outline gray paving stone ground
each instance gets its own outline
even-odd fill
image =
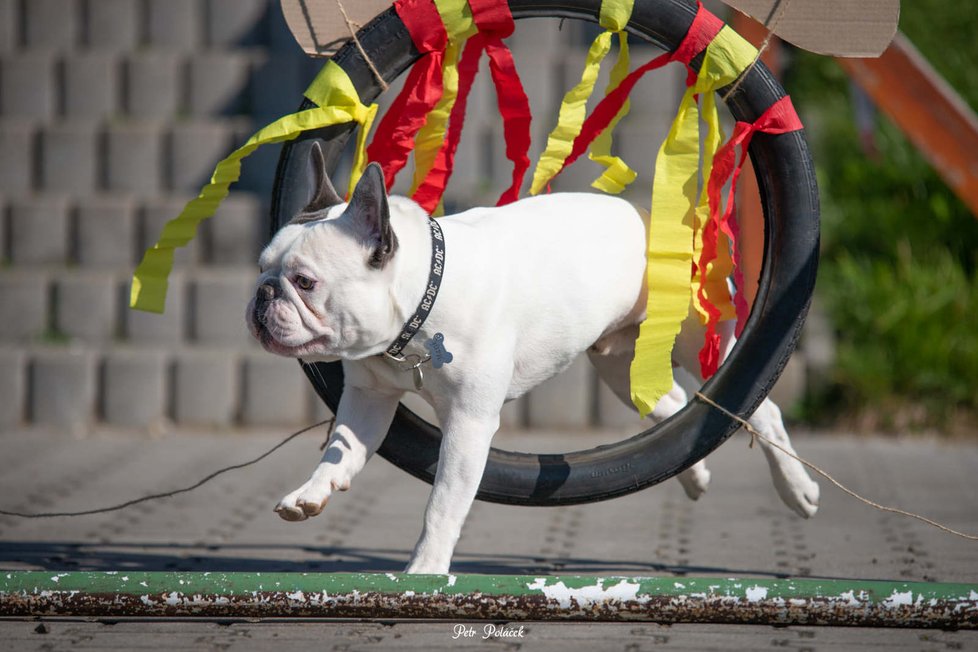
[[[823,482],[821,510],[812,521],[802,521],[778,502],[761,453],[746,447],[746,437],[738,434],[707,461],[714,474],[710,491],[695,504],[687,500],[675,480],[609,503],[559,508],[526,508],[477,503],[470,514],[452,570],[477,573],[796,577],[978,582],[978,545],[948,536],[917,522],[864,507]],[[283,522],[270,510],[279,497],[303,482],[318,457],[322,434],[310,433],[253,467],[222,476],[197,491],[117,513],[59,520],[18,520],[0,516],[0,569],[93,570],[401,571],[420,528],[428,487],[378,458],[370,462],[349,493],[337,494],[321,517],[297,524]],[[627,650],[668,649],[701,650],[816,649],[941,650],[978,649],[978,632],[701,625],[526,623],[523,640],[467,640],[454,640],[452,622],[117,622],[46,621],[40,634],[37,622],[0,621],[0,649],[233,649],[398,650],[427,649]],[[172,433],[151,439],[107,430],[81,440],[37,430],[0,434],[0,506],[21,510],[71,510],[120,501],[189,484],[216,468],[255,457],[286,434],[282,431]],[[924,513],[962,531],[978,531],[978,444],[932,440],[797,435],[797,450],[859,492],[882,503]],[[499,434],[496,444],[504,448],[545,452],[576,449],[621,438],[621,430],[573,434],[541,432]]]
[[[379,623],[345,622],[330,623],[318,622],[233,623],[229,625],[197,622],[141,622],[95,623],[64,621],[44,623],[45,634],[36,633],[38,622],[0,622],[0,650],[202,650],[265,651],[275,649],[310,651],[453,650],[499,652],[513,650],[540,652],[614,651],[641,652],[656,650],[713,651],[720,652],[770,650],[813,651],[817,650],[882,652],[968,650],[978,645],[978,636],[965,632],[794,627],[776,628],[754,626],[556,623],[525,622],[523,639],[511,640],[496,639],[482,640],[482,626],[477,624],[477,636],[472,640],[453,640],[455,622],[389,622]]]

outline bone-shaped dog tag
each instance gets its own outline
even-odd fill
[[[433,367],[437,369],[442,367],[445,364],[451,363],[453,359],[453,354],[445,349],[444,342],[444,335],[440,332],[424,343],[430,354]]]

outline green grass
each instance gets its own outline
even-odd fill
[[[978,278],[967,273],[948,252],[932,255],[925,261],[914,257],[909,242],[904,241],[896,263],[864,256],[841,254],[826,269],[822,281],[833,317],[844,329],[839,345],[835,382],[846,390],[839,394],[846,412],[867,408],[879,413],[878,424],[888,429],[903,424],[920,427],[946,425],[959,409],[978,410],[978,341],[973,323],[978,312]],[[908,412],[917,415],[908,422]]]
[[[865,151],[855,126],[848,79],[833,59],[796,51],[785,81],[812,139],[823,205],[823,252],[817,292],[827,307],[838,335],[837,361],[828,390],[808,401],[803,414],[818,423],[840,418],[882,430],[952,429],[956,423],[975,423],[978,412],[978,252],[978,221],[906,138],[884,115],[879,114],[872,137],[878,155],[872,156]],[[929,0],[918,0],[904,4],[901,28],[973,108],[978,102],[978,74],[972,63],[978,60],[978,8]]]

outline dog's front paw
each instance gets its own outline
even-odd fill
[[[820,491],[819,485],[803,472],[798,476],[793,477],[783,476],[775,477],[775,487],[782,501],[791,509],[804,518],[811,518],[818,510]]]
[[[274,511],[284,520],[292,522],[302,521],[308,518],[308,517],[303,510],[294,504],[289,504],[286,497],[275,506]]]
[[[304,492],[304,490],[300,489],[285,496],[276,506],[274,510],[284,520],[294,522],[306,520],[308,517],[318,515],[322,510],[328,500],[328,495],[317,498]]]
[[[333,491],[347,491],[350,486],[350,480],[347,476],[341,480],[333,478],[321,478],[313,477],[300,488],[285,496],[276,506],[274,510],[282,519],[293,522],[305,520],[311,516],[316,516],[323,511]]]

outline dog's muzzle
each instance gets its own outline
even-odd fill
[[[265,325],[265,314],[268,304],[282,294],[281,287],[277,279],[269,279],[258,287],[256,293],[254,307],[254,320],[256,324]]]

